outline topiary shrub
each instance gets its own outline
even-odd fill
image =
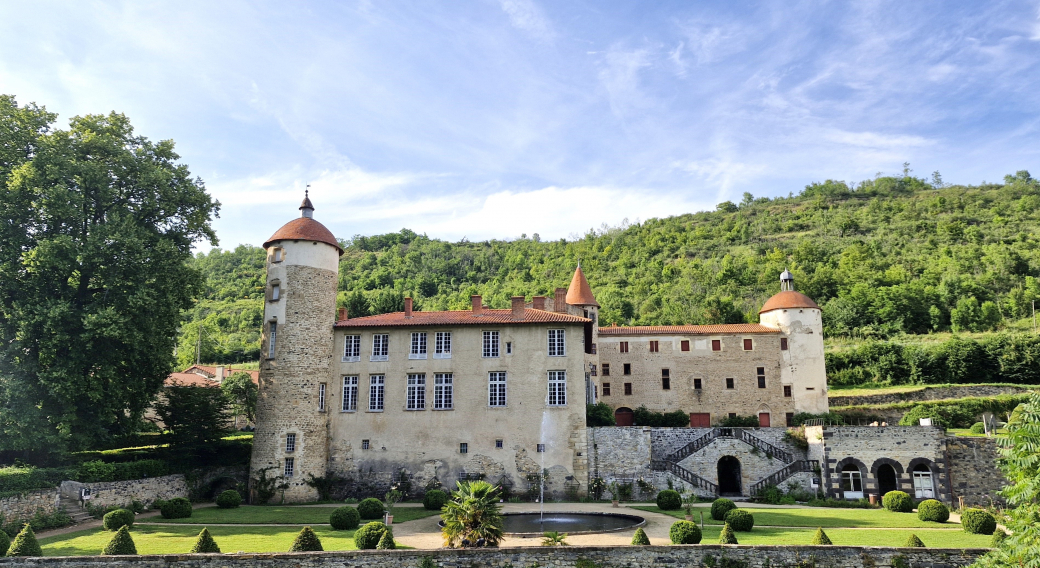
[[[985,434],[986,430],[985,429],[985,425],[981,422],[975,422],[970,428],[969,433],[977,435]]]
[[[637,546],[643,546],[650,545],[649,539],[645,532],[642,528],[638,528],[634,534],[632,539],[631,544]]]
[[[161,509],[161,516],[166,519],[189,518],[192,514],[192,506],[190,501],[185,498],[179,497],[163,502]]]
[[[725,498],[720,498],[713,501],[711,508],[711,515],[712,519],[722,521],[725,519],[725,515],[730,511],[737,508],[734,502]]]
[[[289,552],[323,551],[321,541],[309,526],[305,526],[296,537],[293,542]]]
[[[729,523],[725,523],[720,533],[719,544],[739,544],[737,539],[732,528]]]
[[[672,544],[699,544],[702,538],[702,533],[698,526],[694,523],[690,521],[680,520],[672,524],[669,533]]]
[[[382,536],[377,544],[376,549],[383,550],[387,550],[396,549],[396,547],[390,527],[388,527],[386,531],[384,531]]]
[[[749,511],[742,509],[733,509],[725,515],[725,522],[731,526],[733,530],[741,532],[747,532],[751,531],[754,525],[754,517]]]
[[[374,498],[367,498],[358,503],[357,510],[361,519],[368,520],[379,519],[383,517],[384,511],[384,506],[382,502]]]
[[[925,521],[943,523],[949,519],[950,515],[949,509],[942,503],[934,499],[928,499],[918,504],[918,517],[921,521]]]
[[[215,502],[219,509],[227,509],[236,508],[240,506],[242,502],[242,498],[238,491],[230,489],[220,493]]]
[[[438,489],[431,489],[425,493],[423,500],[423,505],[426,510],[441,510],[450,498],[447,493]]]
[[[26,523],[21,531],[16,535],[7,552],[7,557],[26,556],[34,557],[42,555],[42,550],[30,525]]]
[[[1008,535],[1004,530],[998,528],[994,532],[991,539],[990,544],[990,548],[999,548]],[[0,550],[2,550],[2,542],[0,542]]]
[[[895,512],[912,512],[913,508],[913,501],[907,493],[902,491],[889,491],[883,496],[882,503],[887,510]]]
[[[11,540],[7,533],[0,529],[0,557],[5,556],[11,544]]]
[[[903,547],[925,547],[924,543],[915,534],[911,534],[906,543]]]
[[[366,524],[355,531],[354,538],[356,548],[360,550],[371,549],[375,549],[383,535],[387,530],[387,526],[382,522],[378,521],[374,521]]]
[[[993,515],[984,510],[975,508],[967,508],[961,514],[961,521],[964,531],[974,534],[981,534],[990,535],[994,533],[996,529],[996,520]]]
[[[221,553],[221,550],[211,535],[207,528],[203,528],[199,534],[190,553],[194,554],[203,553]]]
[[[110,531],[117,531],[124,526],[132,528],[135,518],[134,512],[125,509],[116,509],[104,515],[103,520],[103,529]]]
[[[832,542],[823,530],[821,526],[814,534],[811,544],[816,545],[832,545]]]
[[[102,555],[137,555],[136,547],[127,526],[121,526],[113,537],[103,550]]]
[[[682,504],[681,494],[674,490],[668,489],[659,492],[656,498],[657,506],[662,510],[677,510],[681,508]]]
[[[330,516],[330,524],[334,530],[352,530],[358,528],[360,521],[360,515],[354,507],[344,506],[334,510]]]

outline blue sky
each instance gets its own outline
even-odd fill
[[[307,182],[320,219],[339,237],[395,231],[403,227],[447,239],[511,238],[538,233],[544,238],[564,238],[609,224],[702,210],[748,191],[757,196],[782,196],[828,178],[856,181],[902,170],[904,160],[921,178],[938,169],[947,182],[978,183],[1024,168],[1040,175],[1040,3],[1020,1],[697,2],[484,0],[441,2],[221,2],[0,2],[0,92],[46,105],[64,126],[72,115],[113,111],[128,114],[139,133],[155,140],[173,138],[184,161],[224,206],[215,225],[223,247],[260,243],[294,215]]]

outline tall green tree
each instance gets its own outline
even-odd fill
[[[209,222],[220,208],[174,152],[172,140],[154,143],[135,134],[129,120],[122,114],[75,116],[68,130],[50,130],[54,115],[34,106],[18,107],[13,97],[0,97],[0,256],[0,450],[83,449],[133,429],[172,368],[176,329],[183,310],[189,308],[202,287],[199,273],[187,266],[193,242],[217,240]]]
[[[201,448],[219,440],[229,432],[230,418],[228,414],[230,406],[228,400],[219,388],[203,386],[166,386],[154,405],[156,416],[168,433],[170,444],[184,455],[192,455]]]
[[[250,373],[239,371],[232,374],[221,383],[221,389],[230,406],[231,412],[236,416],[244,416],[251,422],[255,421],[255,416],[258,397],[258,386],[253,382]]]

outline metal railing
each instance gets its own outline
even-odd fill
[[[718,485],[709,481],[673,462],[663,462],[666,466],[668,471],[688,483],[696,487],[706,490],[714,495],[718,495]]]
[[[790,463],[794,461],[793,455],[787,451],[777,447],[772,444],[753,435],[747,430],[743,429],[739,429],[739,436],[742,441],[780,460],[785,463]]]
[[[719,436],[719,428],[713,428],[707,433],[687,444],[682,448],[668,456],[666,459],[673,462],[678,462],[706,446]]]
[[[765,478],[751,485],[749,492],[753,496],[757,495],[764,487],[777,485],[793,475],[797,473],[806,472],[814,472],[819,466],[818,460],[799,460],[789,464]]]

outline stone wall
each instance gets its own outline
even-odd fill
[[[38,511],[48,514],[53,513],[58,510],[60,502],[60,494],[58,488],[36,491],[0,499],[0,514],[3,518],[4,523],[14,520],[23,520],[31,518]]]
[[[82,488],[89,487],[92,495],[91,502],[96,506],[125,506],[136,500],[148,506],[157,499],[167,500],[177,497],[188,497],[189,491],[184,475],[179,474],[159,477],[125,481],[90,483],[83,483],[72,481],[65,481],[61,483],[60,492],[65,497],[78,500]]]
[[[887,404],[912,401],[924,401],[950,399],[970,397],[991,397],[1004,394],[1020,394],[1030,392],[1036,389],[1011,386],[978,385],[976,386],[924,387],[914,391],[860,396],[842,396],[840,390],[832,392],[829,397],[829,403],[831,407]]]
[[[958,498],[963,497],[965,506],[990,506],[1005,502],[998,494],[1007,481],[995,465],[999,457],[995,438],[971,437],[950,437],[946,439],[947,459],[949,466],[949,475],[954,504],[959,503]]]
[[[847,498],[841,486],[841,471],[847,466],[855,467],[861,472],[864,496],[872,493],[879,494],[878,471],[885,464],[895,469],[896,484],[894,488],[914,495],[912,472],[917,465],[924,465],[932,474],[936,498],[949,503],[951,499],[949,488],[944,433],[940,428],[913,426],[891,426],[887,427],[828,427],[823,430],[823,441],[825,461],[822,465],[825,491],[828,497]]]
[[[397,568],[418,566],[424,557],[429,557],[437,567],[468,567],[525,568],[536,566],[559,568],[575,568],[580,563],[602,568],[657,568],[661,566],[729,566],[735,568],[769,568],[815,566],[853,568],[871,568],[896,567],[958,568],[972,564],[987,549],[950,549],[812,546],[684,545],[686,546],[540,547],[498,549],[354,551],[309,553],[168,555],[106,557],[100,556],[88,557],[0,558],[0,568],[97,568],[102,566],[117,568],[280,568],[287,565],[302,568],[322,568],[326,566],[349,566],[357,568]]]
[[[608,483],[614,479],[636,479],[650,475],[650,468],[652,441],[655,431],[660,430],[640,427],[599,427],[597,428],[588,428],[589,464],[591,477],[603,477]]]

